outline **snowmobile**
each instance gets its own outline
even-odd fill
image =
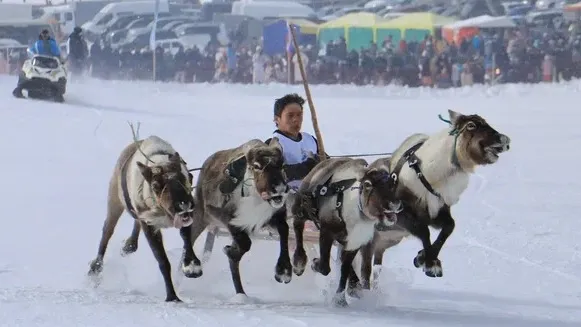
[[[28,98],[39,99],[51,99],[57,102],[63,102],[66,89],[68,71],[65,65],[60,58],[56,57],[36,54],[25,61],[20,72],[17,87],[13,90],[13,95],[19,98],[23,98],[22,90],[26,89],[28,92]]]

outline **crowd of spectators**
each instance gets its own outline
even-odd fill
[[[494,33],[482,33],[459,42],[449,42],[433,36],[426,36],[422,42],[394,41],[388,38],[378,44],[372,43],[365,49],[348,51],[344,39],[319,46],[308,45],[299,47],[310,84],[334,84],[379,85],[394,84],[412,86],[432,86],[440,88],[455,87],[482,83],[549,82],[581,77],[581,35],[574,33],[575,29],[542,31],[521,29]],[[210,43],[202,49],[195,47],[187,49],[180,48],[176,53],[165,52],[160,48],[156,49],[156,80],[188,83],[208,82],[247,83],[297,83],[302,81],[295,53],[289,60],[285,54],[270,56],[264,54],[259,39],[240,45],[232,42],[226,46]],[[153,52],[148,49],[135,49],[131,51],[114,51],[106,43],[97,42],[90,45],[85,65],[86,74],[104,79],[148,80],[153,77]]]

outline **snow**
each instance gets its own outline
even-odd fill
[[[210,153],[257,137],[267,139],[273,130],[272,107],[274,98],[293,91],[305,94],[299,86],[180,85],[143,82],[86,81],[70,84],[65,104],[15,99],[10,96],[17,77],[1,76],[0,121],[2,158],[2,227],[0,231],[0,319],[3,327],[22,326],[121,326],[280,326],[432,326],[579,326],[581,322],[581,218],[581,174],[575,163],[581,143],[580,114],[578,106],[581,82],[553,85],[522,85],[466,88],[446,91],[396,88],[317,86],[311,87],[327,151],[334,154],[392,151],[411,132],[436,132],[446,126],[436,116],[450,108],[463,113],[478,113],[513,140],[511,149],[494,165],[479,169],[461,200],[452,210],[458,225],[440,255],[445,276],[434,280],[413,267],[412,261],[421,245],[412,238],[386,252],[379,288],[360,300],[350,300],[350,308],[331,308],[324,293],[334,293],[334,272],[327,277],[315,275],[310,268],[286,285],[274,281],[274,268],[278,255],[278,243],[256,240],[241,264],[242,279],[251,301],[236,303],[226,257],[220,249],[230,240],[218,237],[211,260],[203,265],[204,275],[198,279],[185,279],[180,272],[181,241],[175,229],[163,232],[174,273],[174,284],[185,304],[164,304],[165,294],[161,275],[143,235],[137,252],[125,258],[119,255],[123,240],[129,236],[133,220],[126,214],[122,217],[105,256],[102,284],[95,289],[87,280],[88,263],[96,254],[105,214],[107,185],[118,154],[132,139],[127,121],[141,122],[141,136],[155,134],[169,140],[192,167],[198,167]],[[196,252],[201,256],[205,233],[196,244]],[[305,114],[305,131],[312,132],[310,116]]]

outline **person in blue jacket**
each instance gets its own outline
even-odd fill
[[[28,54],[32,56],[37,54],[51,56],[56,57],[62,62],[61,54],[60,49],[57,43],[54,39],[50,37],[49,31],[45,29],[40,33],[39,38],[35,43],[28,48]],[[23,91],[23,84],[27,82],[24,78],[19,78],[17,86],[13,91],[13,95],[18,98],[23,98],[22,89]]]
[[[48,30],[44,29],[40,34],[38,40],[28,49],[29,53],[35,55],[35,54],[52,56],[60,58],[61,56],[60,48],[55,39],[51,38]]]

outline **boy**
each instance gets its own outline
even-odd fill
[[[276,100],[274,106],[274,121],[277,128],[273,133],[273,137],[277,137],[283,148],[283,152],[285,167],[285,172],[287,176],[289,187],[296,191],[302,180],[314,167],[320,161],[317,155],[318,149],[318,143],[315,137],[305,132],[301,132],[303,117],[303,107],[305,100],[297,94],[288,94]],[[271,138],[264,141],[268,144]]]
[[[303,117],[303,107],[305,100],[297,94],[289,94],[275,100],[274,109],[274,121],[277,128],[273,133],[273,137],[277,137],[283,148],[283,154],[285,167],[284,170],[287,176],[288,184],[292,191],[297,191],[303,178],[312,170],[319,161],[317,154],[318,150],[318,144],[315,137],[305,132],[301,132]],[[208,231],[205,247],[205,256],[208,256],[213,247],[214,241],[218,228]],[[237,184],[228,179],[219,187],[223,193],[230,193],[236,188]],[[244,170],[236,167],[236,162],[230,164],[231,170],[237,174],[244,174]],[[264,142],[270,144],[271,137]]]

